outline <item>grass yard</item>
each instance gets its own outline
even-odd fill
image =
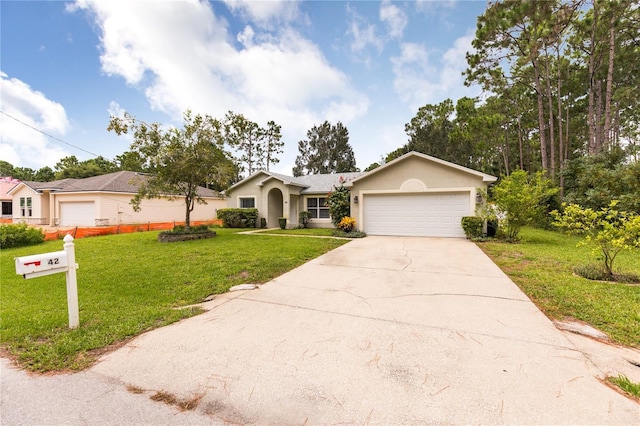
[[[597,261],[590,247],[575,247],[581,239],[556,232],[526,228],[521,231],[522,242],[515,244],[501,242],[483,242],[478,244],[494,261],[533,301],[548,317],[555,319],[574,318],[583,321],[608,334],[614,342],[633,347],[640,348],[640,285],[592,281],[573,275],[572,268],[578,265]],[[640,249],[629,252],[622,252],[615,261],[614,268],[629,273],[640,275]]]
[[[178,243],[161,243],[157,241],[158,232],[149,232],[115,235],[75,240],[78,265],[78,285],[80,313],[80,328],[69,331],[64,273],[26,280],[15,273],[14,257],[62,250],[63,241],[52,241],[36,246],[2,250],[0,254],[1,288],[0,297],[0,344],[5,355],[14,357],[21,366],[34,371],[79,370],[92,364],[101,352],[147,330],[165,325],[201,313],[198,308],[179,308],[201,302],[208,295],[226,292],[233,285],[244,283],[263,283],[347,242],[339,239],[289,238],[237,234],[241,230],[219,229],[216,238]]]
[[[288,235],[292,235],[315,236],[332,236],[335,229],[333,228],[301,228],[299,229],[273,229],[256,232],[258,233],[279,234]]]

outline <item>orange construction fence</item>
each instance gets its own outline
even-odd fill
[[[90,227],[79,227],[48,229],[43,229],[45,236],[45,240],[54,240],[61,239],[69,233],[75,239],[97,236],[118,234],[172,229],[177,225],[184,225],[186,222],[163,222],[161,223],[133,224],[127,224],[112,226]],[[209,221],[192,221],[191,226],[204,225],[217,225],[222,226],[222,220],[217,219]]]

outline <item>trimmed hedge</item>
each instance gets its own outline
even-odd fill
[[[258,213],[258,209],[254,208],[226,208],[217,210],[217,218],[223,220],[223,226],[227,228],[255,228],[257,224]]]
[[[9,248],[33,245],[44,242],[44,234],[41,229],[30,227],[26,224],[4,224],[0,226],[0,248],[4,249]]]
[[[475,239],[483,237],[483,219],[479,217],[475,216],[466,216],[461,218],[461,224],[467,238],[470,239]]]

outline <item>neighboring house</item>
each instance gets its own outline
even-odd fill
[[[1,213],[1,219],[11,219],[13,215],[12,213],[13,209],[12,200],[12,196],[8,195],[8,191],[17,185],[21,181],[10,177],[0,177],[0,191]]]
[[[298,212],[306,210],[311,212],[310,227],[332,227],[328,210],[325,204],[327,194],[342,181],[351,190],[351,214],[356,220],[357,227],[368,234],[377,235],[465,237],[461,224],[461,217],[474,215],[480,188],[485,189],[498,178],[417,152],[411,152],[369,172],[291,177],[264,171],[260,171],[232,186],[228,191],[228,207],[258,207],[260,217],[266,218],[268,227],[278,227],[278,217],[287,217],[290,228],[298,225]]]
[[[165,198],[142,200],[140,212],[135,212],[130,203],[142,180],[148,178],[145,174],[126,171],[80,179],[64,179],[51,182],[37,182],[23,181],[13,187],[9,192],[13,199],[13,223],[23,222],[35,225],[64,226],[97,226],[178,221],[183,223],[186,209],[183,196],[177,196],[172,200]],[[226,200],[214,191],[200,187],[200,196],[206,200],[207,204],[196,204],[190,218],[193,221],[215,220],[217,209],[226,207]]]

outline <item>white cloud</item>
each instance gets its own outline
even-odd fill
[[[0,114],[0,150],[3,159],[16,167],[28,167],[36,169],[55,163],[60,159],[69,155],[67,151],[49,140],[47,136],[33,129],[34,128],[57,137],[65,134],[71,127],[63,106],[47,98],[44,94],[33,89],[28,85],[16,78],[9,78],[7,74],[0,72],[0,91],[2,95],[2,111],[6,114]]]
[[[356,17],[353,17],[350,23],[348,32],[353,38],[350,46],[353,53],[354,52],[361,52],[371,45],[378,50],[381,50],[383,46],[383,40],[376,35],[376,30],[375,25],[367,23],[363,20]]]
[[[428,13],[437,11],[442,10],[449,10],[454,9],[456,4],[459,0],[416,0],[416,9],[419,11]]]
[[[382,51],[385,42],[383,38],[377,35],[377,30],[375,25],[368,22],[365,18],[361,16],[351,7],[347,6],[346,10],[349,17],[348,28],[346,34],[351,37],[350,49],[354,60],[369,65],[371,60],[368,50],[370,47],[375,49],[378,53]]]
[[[408,104],[411,109],[415,109],[428,103],[438,103],[447,98],[455,100],[465,96],[477,96],[480,92],[478,88],[466,88],[463,84],[464,79],[462,73],[467,65],[465,56],[466,52],[472,50],[471,43],[473,39],[473,35],[469,33],[464,36],[456,39],[452,47],[445,52],[439,61],[430,59],[434,52],[428,52],[424,45],[415,43],[402,43],[400,55],[391,58],[392,67],[394,74],[394,89],[404,102]]]
[[[209,2],[156,2],[152,8],[147,2],[111,2],[83,0],[76,3],[75,10],[81,9],[92,13],[100,32],[102,69],[107,73],[125,78],[127,82],[144,90],[152,108],[169,113],[176,120],[180,120],[185,109],[190,108],[195,112],[221,117],[229,110],[238,112],[263,125],[271,119],[282,125],[285,140],[302,138],[309,127],[323,121],[337,108],[344,112],[343,122],[364,115],[368,106],[367,96],[354,89],[346,74],[329,64],[318,46],[290,27],[285,25],[274,32],[265,32],[249,22],[239,34],[231,34],[227,22],[216,16]],[[268,10],[277,10],[275,6],[252,6],[252,2],[239,2],[232,5],[264,20],[273,15]],[[236,40],[243,46],[238,47]]]
[[[298,1],[284,0],[224,0],[224,2],[233,13],[238,13],[246,19],[266,28],[273,28],[278,24],[301,20],[303,18],[300,12]]]
[[[109,114],[109,116],[119,117],[122,118],[124,117],[125,109],[124,109],[120,106],[118,102],[114,101],[111,101],[108,107],[107,111]]]
[[[394,39],[398,39],[402,38],[404,30],[408,22],[406,14],[398,7],[390,2],[389,0],[386,0],[381,3],[379,15],[381,21],[385,22],[389,31],[389,36]]]

